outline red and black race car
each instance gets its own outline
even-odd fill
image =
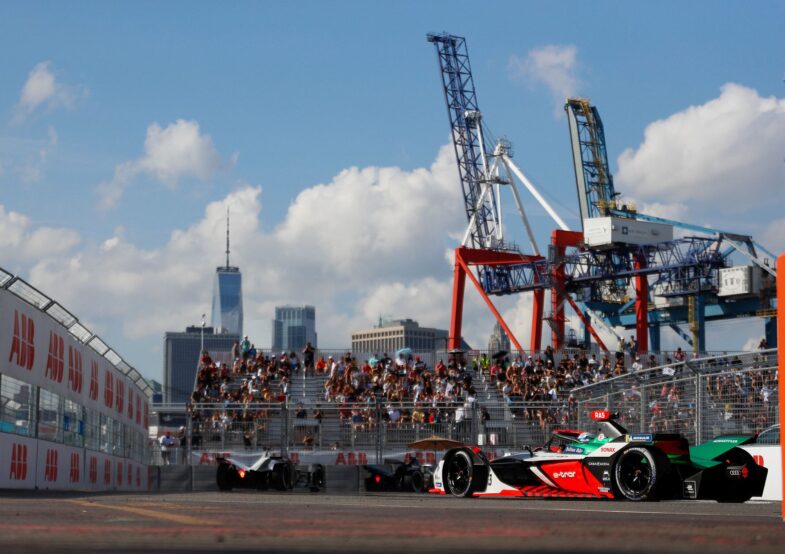
[[[465,497],[499,496],[626,499],[633,501],[649,501],[663,499],[712,499],[723,502],[742,502],[762,494],[768,470],[756,464],[751,455],[738,446],[755,441],[755,436],[722,436],[692,448],[682,435],[661,433],[628,433],[608,411],[594,411],[591,416],[600,426],[598,435],[574,430],[557,430],[544,447],[513,454],[489,461],[479,448],[461,447],[448,450],[434,472],[434,486],[430,492]]]

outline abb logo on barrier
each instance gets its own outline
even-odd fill
[[[88,476],[89,482],[92,484],[97,484],[97,479],[98,470],[97,468],[98,464],[98,460],[95,456],[91,456],[89,465]]]
[[[123,413],[124,409],[124,397],[125,393],[124,388],[124,384],[119,377],[116,381],[115,397],[116,401],[116,411],[121,414]]]
[[[104,462],[104,484],[107,486],[111,485],[111,461],[107,458]]]
[[[34,362],[35,354],[34,338],[35,330],[34,320],[23,313],[19,314],[18,310],[15,310],[14,317],[14,327],[11,347],[8,362],[14,361],[19,367],[31,370]]]
[[[68,358],[69,362],[68,367],[68,383],[71,390],[81,394],[83,383],[83,371],[82,356],[81,352],[69,345],[68,350]]]
[[[98,400],[99,388],[100,388],[98,376],[98,364],[93,360],[91,360],[91,374],[89,394],[89,398],[94,401]]]
[[[105,372],[104,391],[104,403],[106,407],[111,409],[114,404],[114,377],[110,371],[106,370]]]
[[[51,482],[57,481],[58,473],[58,451],[54,449],[47,449],[45,463],[44,480]]]
[[[9,479],[12,480],[23,481],[27,479],[27,460],[28,456],[27,445],[23,444],[13,443],[12,448],[10,470]]]
[[[64,368],[64,341],[62,337],[53,331],[50,331],[49,346],[49,351],[47,360],[45,376],[49,377],[53,381],[62,383]]]
[[[69,481],[72,483],[78,483],[80,480],[80,458],[79,453],[75,452],[71,454],[70,460],[70,464]]]

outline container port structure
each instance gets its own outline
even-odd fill
[[[773,255],[747,235],[723,231],[639,213],[632,203],[625,203],[615,189],[608,162],[604,130],[598,110],[585,99],[569,98],[565,105],[570,133],[581,227],[580,231],[570,229],[513,159],[512,144],[504,138],[494,141],[480,111],[465,38],[445,33],[427,35],[427,40],[435,46],[460,178],[468,225],[461,245],[455,251],[453,291],[450,331],[450,348],[458,348],[461,332],[464,290],[467,275],[517,350],[524,350],[490,297],[531,291],[533,298],[530,351],[541,349],[543,320],[550,324],[552,346],[557,349],[565,345],[565,304],[569,305],[583,324],[586,343],[591,336],[602,350],[608,350],[597,329],[620,338],[614,328],[635,329],[638,351],[660,350],[660,330],[664,325],[673,329],[697,352],[705,350],[705,322],[743,317],[766,317],[766,338],[770,347],[776,345],[776,327]],[[556,223],[546,255],[542,254],[526,214],[517,183],[521,183]],[[527,255],[505,237],[501,196],[503,188],[509,188],[533,251]],[[722,278],[737,284],[729,272],[740,272],[733,264],[739,257],[752,264],[744,267],[749,285],[732,291]],[[545,289],[550,290],[550,314],[545,316]],[[690,332],[681,329],[686,322]]]

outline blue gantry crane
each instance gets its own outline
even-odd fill
[[[512,146],[505,138],[494,142],[480,112],[465,39],[445,33],[426,36],[435,47],[463,194],[468,225],[461,246],[455,250],[454,285],[449,347],[456,349],[460,341],[465,280],[468,276],[517,349],[523,349],[489,297],[531,291],[534,295],[530,349],[540,350],[543,320],[550,322],[553,347],[558,348],[564,344],[564,305],[572,306],[587,330],[604,350],[605,346],[594,327],[599,325],[611,331],[618,326],[636,329],[639,349],[647,351],[650,334],[652,349],[660,349],[660,327],[667,324],[675,329],[699,350],[705,350],[704,320],[768,314],[774,305],[764,297],[770,289],[765,279],[758,281],[762,296],[754,300],[749,293],[722,295],[722,272],[730,267],[730,256],[737,251],[750,259],[763,274],[774,275],[751,237],[668,220],[638,213],[632,205],[623,203],[615,189],[609,167],[603,125],[597,109],[584,99],[568,99],[566,106],[571,138],[582,231],[571,231],[520,168],[512,160]],[[542,256],[527,217],[515,178],[526,188],[559,227],[552,234],[547,257]],[[502,215],[502,190],[508,186],[531,244],[532,254],[523,254],[514,243],[505,239]],[[551,315],[544,316],[544,290],[551,290]],[[701,235],[673,238],[673,227]],[[693,337],[683,332],[679,324],[689,322]]]
[[[656,275],[646,287],[652,297],[607,301],[609,297],[595,286],[586,299],[585,305],[602,316],[609,325],[649,330],[653,350],[660,348],[660,328],[665,325],[671,327],[699,352],[705,350],[705,322],[733,318],[763,316],[766,322],[766,340],[771,345],[776,344],[773,289],[776,273],[772,265],[775,256],[747,235],[729,232],[639,213],[632,202],[624,202],[615,188],[608,162],[604,128],[597,108],[583,98],[569,98],[565,104],[570,134],[581,220],[584,232],[602,218],[616,226],[657,225],[653,229],[673,228],[696,235],[639,246],[625,242],[623,238],[606,251],[600,250],[601,258],[593,260],[595,268],[591,273],[607,275],[616,291],[623,291],[631,260],[642,260],[647,263],[636,272]],[[736,255],[750,262],[750,266],[733,266],[731,257]],[[573,274],[572,290],[585,276]],[[684,333],[680,326],[687,323],[691,333]],[[738,281],[746,282],[746,287],[734,288]],[[652,265],[651,255],[658,257]]]

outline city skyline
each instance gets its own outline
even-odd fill
[[[404,314],[431,328],[448,327],[452,285],[451,251],[460,241],[466,221],[436,63],[425,33],[444,30],[466,37],[484,118],[495,134],[512,140],[516,159],[573,229],[579,226],[563,101],[566,95],[588,96],[602,113],[616,187],[646,212],[752,235],[775,253],[785,248],[782,185],[785,174],[785,91],[779,59],[761,54],[778,51],[782,3],[730,4],[697,3],[599,3],[582,18],[564,18],[564,7],[501,1],[471,19],[464,16],[473,4],[456,2],[448,14],[442,5],[407,2],[385,5],[347,2],[335,7],[308,2],[290,6],[234,4],[217,16],[209,7],[173,2],[162,6],[119,4],[80,10],[61,4],[7,3],[0,5],[1,44],[14,55],[0,59],[7,86],[0,89],[0,229],[0,264],[63,304],[146,376],[161,380],[162,333],[196,323],[211,310],[210,286],[216,261],[221,259],[226,210],[231,210],[233,263],[243,269],[244,332],[266,342],[274,306],[293,303],[317,306],[322,346],[348,346],[351,330],[364,327],[381,313]],[[763,335],[761,320],[708,325],[708,349],[724,350],[756,345]],[[473,290],[467,289],[463,334],[470,344],[483,344],[494,321]],[[497,306],[520,342],[527,343],[531,299],[521,295],[497,299]],[[553,225],[528,197],[524,199],[536,236],[546,243]],[[665,330],[662,346],[685,346],[673,331]],[[509,216],[510,237],[527,244]]]

